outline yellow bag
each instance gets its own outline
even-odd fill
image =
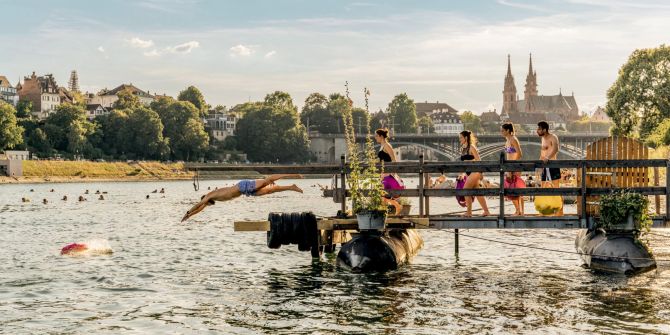
[[[542,215],[553,215],[558,214],[561,210],[563,206],[563,201],[562,196],[558,195],[553,195],[549,196],[536,196],[534,201],[535,209]],[[551,180],[551,174],[546,170],[546,174],[549,181],[542,181],[542,188],[549,188],[553,187]]]

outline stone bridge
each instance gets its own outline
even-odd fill
[[[451,161],[458,160],[460,156],[460,145],[458,135],[426,134],[396,134],[390,139],[394,148],[412,147],[424,152],[433,152],[441,160]],[[346,153],[346,143],[343,134],[320,134],[310,136],[310,150],[316,157],[319,163],[338,163],[340,156]],[[559,151],[559,158],[576,159],[584,158],[586,146],[599,139],[609,137],[609,133],[575,133],[559,135],[560,146]],[[504,147],[505,139],[500,135],[479,135],[477,139],[477,146],[482,160],[495,160]],[[517,135],[523,150],[540,151],[540,139],[536,134],[530,135]],[[363,134],[356,137],[358,143],[363,144],[366,138]]]

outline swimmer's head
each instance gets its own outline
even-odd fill
[[[85,244],[73,243],[72,243],[67,245],[61,249],[61,255],[65,255],[84,251],[88,249],[88,248]]]

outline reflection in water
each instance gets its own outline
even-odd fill
[[[312,261],[309,253],[298,252],[294,246],[273,250],[267,249],[265,233],[233,233],[233,220],[265,218],[270,211],[285,212],[312,210],[318,215],[332,215],[339,205],[320,197],[314,180],[297,181],[306,194],[243,198],[212,207],[186,224],[179,223],[182,213],[210,188],[233,182],[205,181],[197,193],[188,182],[58,184],[58,192],[50,193],[51,185],[0,185],[0,295],[0,333],[147,333],[344,333],[427,334],[450,333],[670,333],[670,267],[662,261],[656,271],[633,278],[596,274],[581,268],[579,257],[501,245],[461,237],[459,255],[454,255],[453,232],[423,231],[425,246],[409,266],[383,274],[355,274],[337,269],[335,255],[324,255],[321,261]],[[466,234],[538,246],[550,245],[561,250],[574,250],[575,231],[523,231],[463,230]],[[60,257],[61,247],[73,241],[86,241],[94,239],[106,240],[115,253],[100,257]],[[670,242],[667,238],[650,236],[650,244],[657,258],[670,259]],[[105,201],[61,202],[63,194],[74,200],[86,190],[106,190]],[[454,199],[431,199],[431,209],[442,212],[457,210]],[[146,193],[165,187],[165,198],[145,198]],[[21,203],[20,198],[47,199],[49,203]]]

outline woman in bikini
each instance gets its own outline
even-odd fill
[[[481,161],[475,144],[476,140],[471,131],[465,130],[460,133],[459,138],[461,145],[461,154],[460,161]],[[472,189],[479,188],[480,181],[482,178],[482,172],[467,172],[466,170],[465,174],[467,178],[463,189]],[[477,199],[483,211],[483,216],[487,216],[490,215],[484,196],[476,196]],[[467,210],[465,216],[470,218],[472,215],[472,208],[473,196],[466,196],[465,198]]]
[[[512,123],[504,123],[501,127],[501,134],[506,140],[505,146],[506,160],[517,160],[521,159],[523,154],[520,145],[518,138],[515,135],[514,127]],[[506,172],[504,184],[504,188],[525,188],[525,183],[521,177],[521,172],[517,171],[512,172]],[[512,201],[515,207],[515,211],[514,215],[524,215],[524,200],[522,196],[511,196],[506,198]]]
[[[378,157],[381,162],[396,162],[396,157],[393,149],[388,140],[388,129],[377,129],[375,133],[375,140],[381,147],[378,153]],[[382,183],[385,190],[395,190],[404,189],[402,182],[397,174],[386,173],[382,175]],[[399,215],[402,209],[402,205],[400,205],[396,198],[389,195],[383,198],[384,203],[394,206],[395,211],[395,215]]]

